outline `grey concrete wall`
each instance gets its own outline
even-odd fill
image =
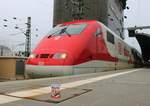
[[[123,15],[124,11],[124,10],[120,1],[121,0],[109,0],[108,5],[108,27],[112,30],[118,35],[123,38],[124,38],[124,33],[123,29],[124,25],[124,13]]]
[[[84,0],[85,6],[86,7],[88,8],[84,10],[85,12],[84,18],[82,19],[87,19],[98,20],[106,24],[107,24],[107,1],[109,0]],[[54,3],[54,18],[53,22],[55,26],[56,25],[60,23],[68,21],[72,21],[73,19],[72,15],[71,17],[71,13],[70,11],[72,7],[72,6],[73,5],[69,4],[71,6],[69,9],[65,9],[65,1],[67,0],[55,0]]]

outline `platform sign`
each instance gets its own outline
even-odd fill
[[[62,86],[59,84],[51,84],[51,98],[56,98],[54,99],[61,98],[60,87]]]

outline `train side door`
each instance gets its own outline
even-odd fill
[[[117,61],[116,55],[117,57],[116,52],[116,40],[117,40],[115,36],[114,36],[112,32],[108,31],[107,30],[106,41],[106,47],[108,51],[109,57],[109,64],[108,65],[109,69],[113,70],[111,69],[116,69]]]
[[[105,50],[105,46],[103,36],[103,32],[101,28],[99,27],[97,27],[97,29],[95,33],[96,41],[96,60],[98,60],[98,63],[96,65],[97,69],[96,67],[96,72],[103,71],[105,70],[105,66],[104,68],[105,62],[104,64],[103,59],[104,55],[102,54],[104,54],[106,49]]]

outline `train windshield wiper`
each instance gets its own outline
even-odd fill
[[[58,32],[61,30],[59,30],[49,35],[48,38],[52,37],[54,35]]]
[[[71,37],[71,33],[70,35],[67,30],[68,26],[67,27],[60,29],[49,35],[48,38],[52,37],[54,34],[54,36],[57,35],[57,36],[61,35],[65,33],[66,34],[70,37]]]
[[[66,33],[69,37],[71,37],[71,33],[70,35],[67,30],[68,26],[62,29],[61,30],[60,34]]]

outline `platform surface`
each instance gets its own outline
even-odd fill
[[[0,82],[0,106],[150,106],[150,69],[146,68],[142,68],[138,69],[131,69],[115,71],[103,72],[97,73],[87,74],[72,76],[58,77],[52,78],[36,79],[30,80],[14,81],[4,82]],[[56,99],[55,98],[51,98],[51,87],[50,85],[56,83],[61,85],[61,88],[60,86],[61,93],[61,97]]]

